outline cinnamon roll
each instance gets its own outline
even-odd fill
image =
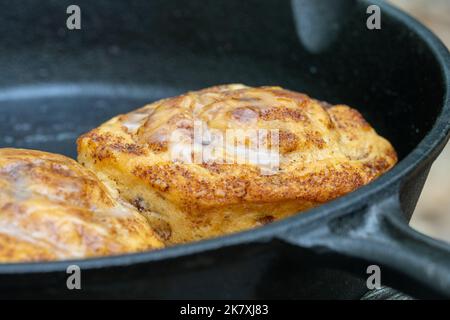
[[[330,105],[311,98],[306,95],[276,87],[250,87],[238,84],[213,87],[154,102],[130,113],[117,116],[78,138],[78,159],[81,164],[93,171],[109,185],[118,190],[120,196],[148,218],[149,222],[166,244],[173,244],[213,237],[263,225],[324,203],[350,192],[370,182],[391,168],[397,161],[396,152],[389,142],[377,134],[358,111],[344,105]]]
[[[133,207],[116,199],[117,191],[102,184],[94,174],[74,161],[64,156],[37,151],[18,149],[0,149],[0,263],[71,259],[99,256],[113,255],[154,249],[163,247],[163,243],[153,231],[145,218]]]

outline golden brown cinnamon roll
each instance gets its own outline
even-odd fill
[[[155,235],[145,219],[132,206],[118,202],[111,194],[117,191],[107,189],[94,174],[74,161],[63,156],[38,151],[18,149],[0,149],[0,262],[55,260],[107,255],[161,248],[163,244]]]
[[[236,84],[218,86],[158,101],[130,113],[118,116],[79,138],[78,143],[79,161],[119,190],[120,195],[148,217],[155,229],[168,244],[178,243],[221,235],[265,224],[334,199],[368,183],[393,166],[397,160],[396,153],[390,143],[378,135],[356,110],[344,105],[331,106],[312,99],[305,95],[275,87],[254,88]]]

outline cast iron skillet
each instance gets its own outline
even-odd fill
[[[222,0],[207,5],[203,0],[181,1],[76,1],[82,12],[82,30],[70,31],[65,28],[67,6],[73,1],[53,0],[44,2],[26,1],[3,1],[0,5],[2,33],[0,49],[0,146],[33,148],[75,156],[75,137],[119,113],[129,111],[153,100],[220,83],[240,82],[252,85],[276,84],[333,103],[344,103],[357,107],[379,132],[394,144],[401,160],[395,168],[371,184],[335,201],[288,219],[251,231],[152,252],[88,260],[45,263],[0,265],[0,296],[5,297],[136,297],[159,298],[359,298],[366,290],[366,268],[373,264],[380,265],[382,284],[390,285],[418,297],[450,297],[450,247],[414,231],[407,225],[431,165],[449,138],[450,90],[449,53],[436,37],[410,17],[381,1],[329,1],[326,7],[305,0],[287,1],[255,0],[238,1]],[[366,8],[373,3],[382,7],[382,30],[369,31],[366,27]],[[69,291],[66,286],[66,266],[78,264],[82,271],[82,290]]]

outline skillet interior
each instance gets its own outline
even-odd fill
[[[216,1],[215,7],[205,7],[202,1],[177,2],[165,1],[129,1],[125,3],[105,1],[77,1],[83,13],[82,31],[68,31],[65,27],[65,9],[71,2],[51,0],[39,5],[32,1],[3,1],[0,19],[5,32],[0,51],[0,107],[0,147],[12,146],[38,149],[75,156],[75,140],[77,136],[120,112],[125,112],[153,100],[218,83],[241,82],[251,85],[277,84],[334,103],[343,102],[358,108],[380,133],[393,143],[402,159],[418,144],[429,130],[440,111],[445,90],[443,77],[432,53],[417,35],[388,15],[383,16],[383,29],[378,31],[368,31],[365,26],[365,11],[368,5],[360,4],[349,8],[341,22],[338,38],[320,53],[308,53],[301,44],[290,2],[279,2],[274,10],[272,1]],[[34,21],[34,28],[29,27],[30,21]]]
[[[79,1],[82,11],[82,31],[70,31],[65,28],[65,9],[70,2],[51,0],[44,5],[29,1],[2,1],[0,20],[4,31],[0,51],[0,106],[2,114],[0,121],[0,145],[40,149],[75,156],[74,140],[77,136],[118,113],[134,109],[148,102],[188,90],[221,83],[240,82],[252,85],[277,84],[334,103],[345,103],[358,108],[375,128],[393,143],[402,158],[414,148],[431,127],[441,106],[444,92],[440,72],[431,53],[416,35],[386,15],[381,30],[369,31],[365,27],[366,5],[348,6],[335,41],[319,53],[309,53],[301,44],[290,2],[282,1],[273,10],[273,1],[219,1],[213,6],[205,6],[202,1],[195,0],[181,6],[175,1],[129,1],[125,3],[105,1]],[[30,20],[34,26],[29,28]]]

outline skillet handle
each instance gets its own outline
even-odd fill
[[[311,53],[320,53],[326,50],[331,45],[338,40],[340,32],[342,32],[345,21],[349,15],[348,12],[357,5],[355,0],[291,0],[294,19],[297,31],[304,48]]]
[[[312,228],[311,234],[296,236],[293,230],[284,235],[283,239],[294,245],[310,248],[317,253],[334,256],[332,261],[337,261],[341,258],[345,258],[346,263],[338,263],[337,267],[369,277],[364,267],[362,271],[360,266],[378,265],[380,269],[381,283],[391,286],[413,296],[423,298],[450,298],[450,245],[426,236],[412,229],[404,217],[397,193],[375,204],[352,213],[332,218],[317,228]],[[359,266],[360,270],[355,270],[355,266]]]

